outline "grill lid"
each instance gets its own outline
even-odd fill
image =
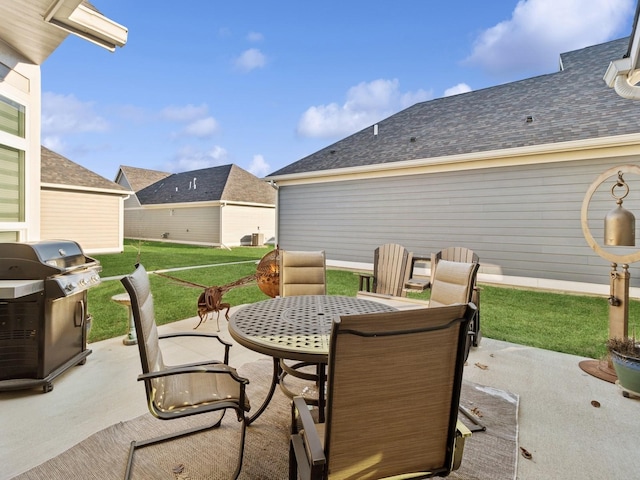
[[[0,243],[0,279],[40,279],[60,274],[77,268],[100,264],[96,260],[85,255],[77,242],[69,240],[47,240],[47,241],[16,243]]]

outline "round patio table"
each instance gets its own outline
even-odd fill
[[[290,374],[309,379],[317,377],[295,372],[298,367],[308,365],[318,365],[318,397],[319,415],[323,417],[325,367],[328,361],[329,345],[332,323],[335,318],[345,315],[396,311],[394,307],[378,302],[353,297],[313,295],[303,296],[278,297],[247,305],[236,311],[230,318],[228,327],[231,336],[240,344],[252,350],[272,357],[274,361],[274,369],[271,387],[265,400],[255,414],[249,419],[249,423],[253,422],[267,407],[278,383],[286,394],[291,395],[284,385],[284,376]],[[302,362],[292,367],[285,364],[283,360],[296,360]]]

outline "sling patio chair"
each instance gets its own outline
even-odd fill
[[[297,251],[279,250],[279,282],[280,288],[279,293],[281,297],[297,295],[326,295],[326,259],[324,251]]]
[[[239,454],[233,478],[238,478],[242,464],[246,426],[245,413],[251,408],[245,392],[245,386],[249,381],[239,376],[234,368],[229,366],[229,352],[231,345],[214,334],[195,332],[174,333],[159,335],[154,314],[154,304],[147,273],[142,265],[137,265],[135,271],[121,280],[130,297],[142,368],[142,373],[137,379],[144,382],[148,406],[151,414],[160,420],[169,420],[197,414],[220,411],[221,415],[215,422],[147,440],[131,442],[125,475],[125,479],[130,478],[135,449],[182,437],[220,426],[226,410],[233,409],[241,426]],[[168,366],[164,363],[159,339],[182,336],[215,339],[224,351],[223,361],[212,360],[176,366]]]
[[[397,244],[390,243],[377,247],[374,252],[373,275],[364,273],[359,273],[359,291],[363,291],[381,295],[406,296],[404,289],[404,285],[409,279],[412,262],[412,253],[407,250],[404,246]]]
[[[432,282],[437,268],[439,260],[445,260],[454,262],[473,263],[479,264],[479,256],[470,249],[463,247],[449,247],[431,255],[431,274]],[[470,329],[471,343],[475,348],[479,345],[481,340],[480,317],[481,308],[480,303],[480,291],[474,278],[473,290],[471,300],[476,306],[478,310],[471,324]]]
[[[446,475],[460,467],[465,439],[472,433],[457,419],[464,364],[466,333],[476,307],[471,304],[457,304],[450,306],[358,315],[343,316],[333,322],[329,353],[326,422],[315,424],[303,397],[295,397],[292,406],[292,425],[289,458],[289,480],[331,479],[423,478]]]
[[[326,295],[326,257],[324,251],[293,251],[281,249],[279,253],[279,268],[280,296],[284,297],[304,295]],[[324,401],[320,398],[321,390],[325,383],[325,364],[313,364],[306,362],[286,362],[285,359],[280,359],[280,385],[283,392],[291,397],[295,395],[289,388],[285,380],[287,375],[313,382],[315,387],[307,388],[308,392],[317,391],[317,399],[310,392],[307,401],[312,404],[320,404]],[[315,373],[310,372],[304,367],[315,366]]]

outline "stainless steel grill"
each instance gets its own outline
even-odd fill
[[[85,255],[77,242],[66,240],[23,243],[0,243],[0,391],[32,388],[40,385],[46,393],[52,389],[54,379],[72,366],[85,363],[91,351],[86,348],[87,325],[91,321],[87,309],[87,290],[100,283],[99,274],[101,267],[98,261]]]

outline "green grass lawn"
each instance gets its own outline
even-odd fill
[[[608,337],[608,302],[604,297],[565,294],[481,285],[481,323],[483,336],[500,340],[593,358],[601,358],[606,354],[605,343]],[[255,272],[257,262],[271,247],[238,247],[231,250],[186,245],[125,241],[124,253],[96,256],[103,268],[102,278],[130,273],[138,259],[148,271],[198,265],[218,265],[209,267],[168,272],[170,276],[204,286],[223,285]],[[101,285],[89,290],[89,309],[94,318],[90,338],[91,342],[126,334],[128,330],[127,312],[125,308],[111,301],[112,295],[125,292],[120,280],[103,280]],[[196,315],[197,299],[202,290],[162,276],[152,275],[150,279],[153,291],[158,325]],[[330,295],[356,296],[358,280],[352,271],[327,269],[327,288]],[[233,306],[268,299],[254,283],[249,285],[235,288],[225,294],[224,300]],[[630,301],[629,330],[640,331],[640,301]],[[409,294],[415,297],[427,297],[427,294]]]

